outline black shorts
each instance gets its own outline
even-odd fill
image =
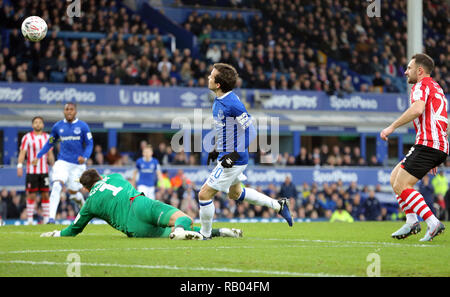
[[[39,192],[49,192],[50,188],[49,187],[49,175],[47,174],[27,174],[26,177],[26,191],[30,193]]]
[[[448,155],[444,152],[427,146],[421,145],[414,145],[410,150],[401,163],[401,167],[405,169],[409,173],[420,180],[432,169],[438,166],[443,163],[446,159]]]

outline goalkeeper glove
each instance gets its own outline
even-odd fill
[[[60,237],[60,231],[56,230],[54,230],[54,231],[42,233],[40,236],[41,237]]]
[[[207,165],[211,164],[210,163],[210,161],[215,162],[217,160],[219,153],[220,152],[214,151],[213,151],[208,154]]]
[[[223,156],[218,160],[221,161],[222,161],[221,164],[224,168],[231,168],[239,158],[240,157],[238,153],[237,152],[233,152]]]

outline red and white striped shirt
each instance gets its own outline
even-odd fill
[[[37,153],[41,150],[49,138],[49,134],[45,133],[37,134],[33,131],[24,135],[21,141],[20,149],[27,151],[27,163],[26,170],[27,174],[43,174],[48,173],[49,167],[48,169],[48,165],[47,158],[48,160],[47,154],[44,154],[42,158],[38,162],[36,166],[34,166],[30,163],[36,158]]]
[[[430,77],[426,77],[412,87],[410,96],[411,104],[418,100],[422,100],[426,103],[424,112],[417,118],[413,121],[416,132],[416,142],[414,143],[437,149],[449,154],[449,145],[447,137],[448,116],[447,115],[447,100],[441,87]]]

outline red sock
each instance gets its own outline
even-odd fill
[[[34,203],[34,200],[30,199],[27,199],[26,206],[27,219],[30,220],[34,219],[33,218],[35,205]]]
[[[414,213],[411,209],[410,210],[407,206],[400,196],[397,195],[396,198],[402,210],[405,214],[412,214]]]
[[[407,207],[422,218],[424,220],[428,219],[429,217],[433,215],[433,214],[430,209],[425,202],[424,198],[423,197],[420,193],[413,189],[405,189],[400,195],[400,197]]]
[[[49,215],[49,211],[50,203],[49,199],[42,199],[41,202],[42,212],[44,219],[48,219]]]

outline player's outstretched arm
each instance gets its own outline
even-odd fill
[[[85,204],[81,209],[75,220],[67,227],[64,229],[60,231],[56,230],[50,232],[46,232],[41,234],[40,237],[60,237],[75,236],[82,232],[85,227],[93,217],[94,216],[89,213],[88,209]]]
[[[61,231],[55,230],[54,231],[46,232],[41,234],[40,237],[60,237],[60,235]]]
[[[81,209],[75,220],[66,228],[62,230],[61,231],[61,236],[75,236],[82,232],[86,226],[89,222],[89,221],[93,219],[93,215],[92,215],[87,211],[86,204],[81,208]]]
[[[425,108],[425,102],[421,100],[418,100],[411,104],[411,106],[396,120],[389,126],[380,132],[380,136],[383,140],[387,141],[388,140],[388,136],[394,132],[397,128],[402,126],[412,121],[418,117],[424,112]]]
[[[38,159],[39,159],[45,154],[52,148],[53,148],[59,138],[57,130],[57,124],[55,124],[52,128],[50,135],[48,140],[42,148],[38,153],[35,160]]]

